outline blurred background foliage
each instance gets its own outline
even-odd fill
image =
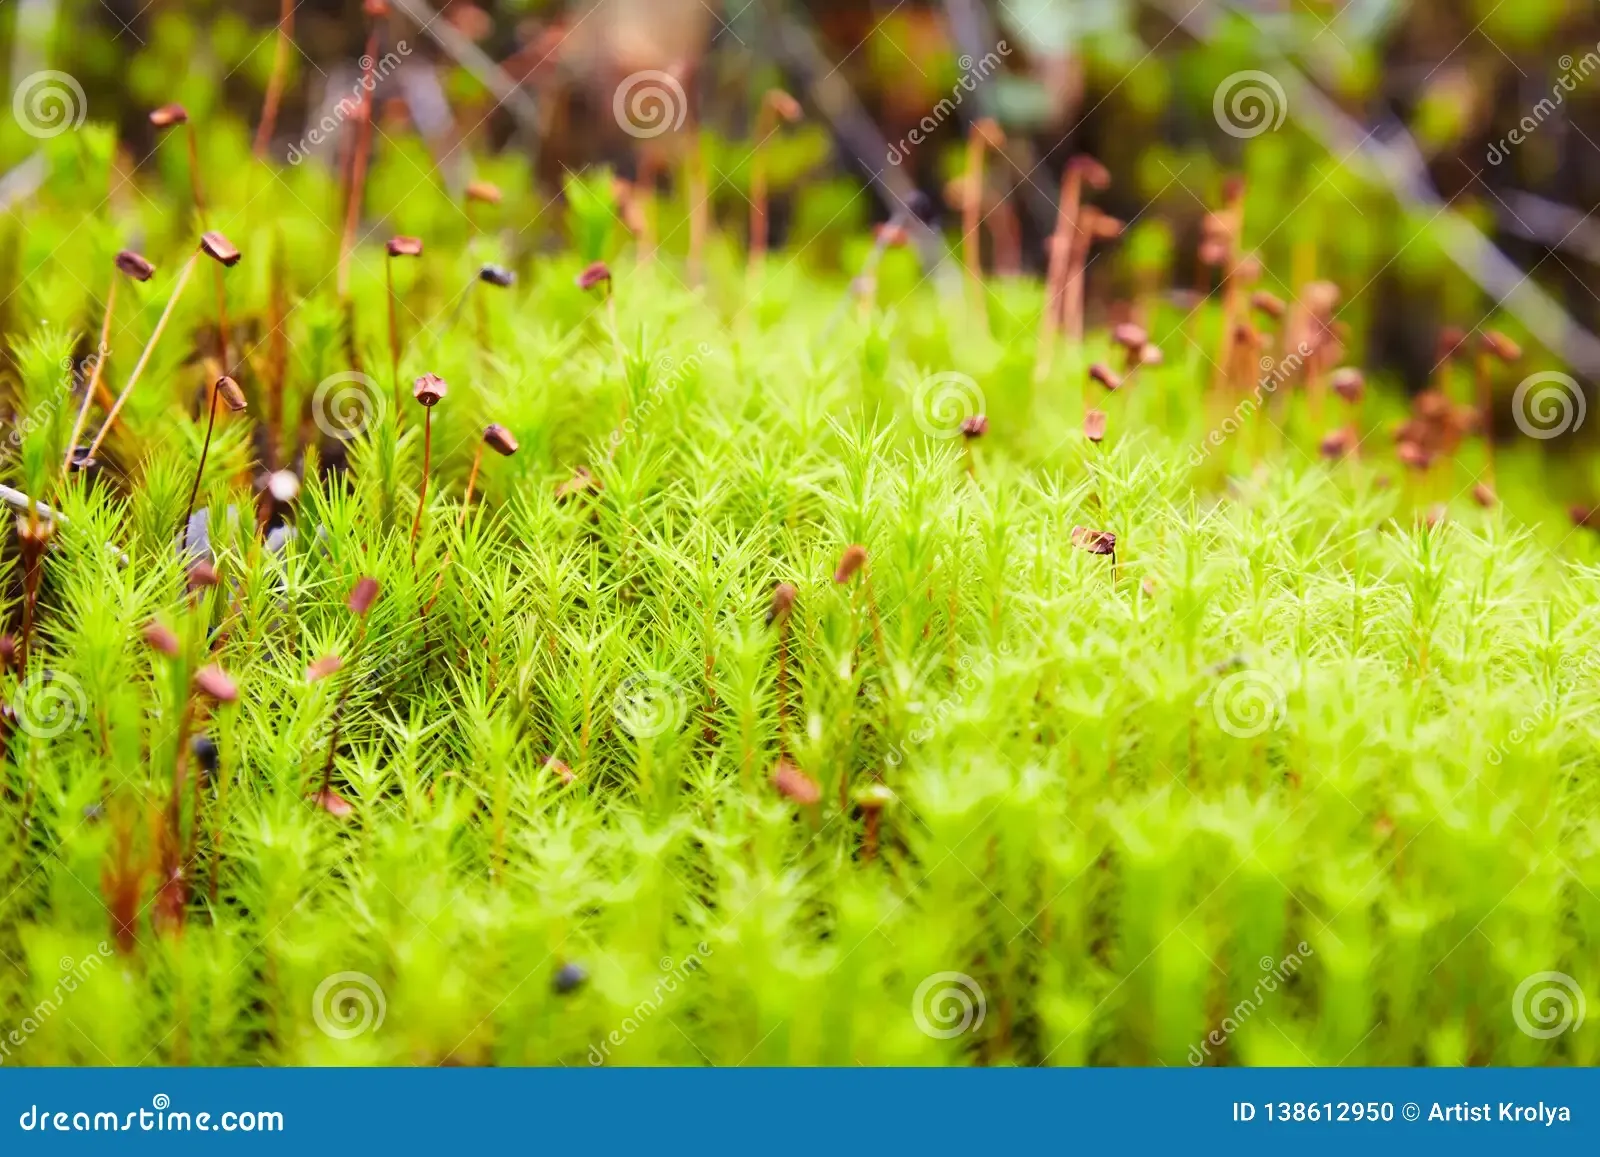
[[[1600,202],[1600,73],[1583,76],[1525,140],[1493,163],[1496,145],[1600,48],[1600,15],[1588,0],[1003,0],[480,0],[402,0],[387,23],[379,52],[405,51],[378,91],[378,133],[368,203],[401,230],[478,176],[503,185],[510,203],[544,206],[515,224],[520,245],[537,249],[566,245],[565,175],[597,166],[669,186],[679,177],[683,132],[642,142],[620,129],[612,100],[623,77],[653,68],[681,77],[705,154],[713,222],[738,235],[747,211],[752,133],[761,93],[777,84],[801,96],[808,118],[768,146],[774,239],[820,270],[849,271],[864,255],[866,225],[887,216],[894,196],[872,196],[869,185],[909,178],[951,226],[954,178],[963,170],[965,134],[977,116],[993,116],[1008,133],[1004,161],[993,168],[987,195],[1016,220],[996,272],[1037,272],[1042,266],[1063,162],[1080,151],[1096,155],[1116,176],[1102,207],[1132,225],[1124,241],[1090,270],[1091,311],[1105,312],[1153,284],[1199,285],[1193,252],[1225,174],[1244,171],[1250,182],[1247,235],[1283,286],[1307,268],[1346,287],[1352,350],[1419,389],[1428,378],[1441,325],[1477,326],[1497,304],[1447,258],[1436,204],[1408,204],[1352,167],[1350,153],[1302,127],[1292,98],[1282,127],[1243,139],[1220,126],[1214,98],[1233,74],[1292,66],[1373,138],[1413,142],[1434,188],[1588,329],[1600,328],[1593,262],[1600,258],[1600,229],[1588,216]],[[0,31],[10,90],[39,68],[66,71],[83,87],[89,120],[115,126],[119,170],[182,193],[186,179],[182,141],[155,137],[148,109],[176,100],[206,126],[208,168],[242,173],[247,167],[285,15],[293,20],[284,94],[268,158],[307,157],[284,180],[310,213],[337,212],[337,170],[350,125],[310,148],[302,135],[354,88],[370,23],[356,0],[4,0]],[[1,201],[13,205],[30,157],[95,147],[79,132],[39,142],[8,118],[0,125]],[[964,67],[1000,49],[1001,65],[895,167],[884,153],[959,89]],[[515,86],[515,100],[492,90],[494,70]],[[857,113],[869,123],[868,139],[849,128]]]

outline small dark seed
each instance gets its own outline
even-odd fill
[[[196,734],[191,741],[191,749],[198,765],[208,776],[216,772],[219,760],[218,748],[210,736],[205,734]]]
[[[564,995],[572,993],[587,981],[589,973],[580,965],[570,962],[563,965],[556,973],[553,982],[553,988],[556,993]]]

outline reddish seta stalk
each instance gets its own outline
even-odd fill
[[[258,160],[264,158],[274,131],[287,71],[289,49],[292,45],[296,0],[281,0],[280,18],[273,65],[264,99],[262,114],[253,148],[253,154]]]
[[[411,560],[414,566],[416,559],[416,548],[427,497],[428,481],[431,469],[431,408],[425,414],[423,460],[418,505],[410,535]]]
[[[446,395],[448,388],[444,380],[429,372],[416,379],[413,390],[413,396],[425,409],[423,460],[417,509],[410,535],[410,550],[413,567],[416,560],[416,549],[426,505],[431,464],[431,415],[433,407]]]
[[[366,0],[364,11],[373,21],[366,44],[363,60],[365,65],[361,82],[363,93],[354,118],[356,135],[352,157],[348,199],[338,267],[337,285],[340,298],[349,299],[349,271],[364,194],[364,187],[371,146],[373,95],[375,84],[373,76],[379,39],[380,21],[388,15],[387,0]]]

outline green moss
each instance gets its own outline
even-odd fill
[[[1510,451],[1497,465],[1506,507],[1480,511],[1467,497],[1481,457],[1471,446],[1422,485],[1402,478],[1383,427],[1402,407],[1380,387],[1368,400],[1360,461],[1316,463],[1321,427],[1298,389],[1236,419],[1208,390],[1216,305],[1190,320],[1151,294],[1149,324],[1167,357],[1110,400],[1106,443],[1081,437],[1083,366],[1112,353],[1098,330],[1035,383],[1036,284],[992,285],[987,328],[895,251],[870,316],[779,252],[755,285],[715,246],[707,286],[686,288],[671,235],[654,265],[633,264],[603,180],[570,185],[568,219],[582,253],[531,257],[510,231],[468,236],[456,206],[419,198],[405,222],[428,246],[398,277],[402,384],[429,370],[451,386],[433,415],[433,473],[412,562],[423,410],[392,411],[382,250],[371,237],[352,260],[355,371],[332,281],[338,238],[299,197],[330,192],[309,169],[279,185],[249,166],[215,179],[213,222],[246,250],[226,279],[249,415],[220,417],[200,501],[210,509],[220,586],[190,596],[171,546],[199,452],[214,300],[208,266],[183,299],[92,485],[57,474],[66,430],[48,417],[60,334],[98,326],[90,299],[14,337],[13,396],[34,431],[4,469],[62,509],[26,670],[3,681],[14,711],[0,802],[0,1026],[35,1021],[5,1063],[1171,1063],[1593,1063],[1594,1027],[1543,1040],[1519,1031],[1511,1000],[1531,973],[1565,971],[1592,991],[1600,849],[1593,831],[1598,553],[1550,496],[1536,455]],[[184,198],[147,213],[155,293],[122,286],[106,383],[121,388],[187,253]],[[219,754],[199,793],[172,791],[180,719],[194,669],[221,663],[240,691],[199,721]],[[79,208],[40,206],[28,280],[68,265],[99,296],[111,270]],[[258,474],[303,464],[295,537],[275,555],[255,531]],[[572,284],[582,258],[613,257],[617,339],[602,301]],[[469,509],[463,491],[485,423],[516,433],[517,456],[486,455]],[[48,1016],[33,1016],[68,959],[103,962]],[[821,789],[815,806],[790,802],[770,779],[782,755]],[[251,436],[281,378],[285,409],[273,462]],[[516,265],[516,286],[466,288],[482,259]],[[337,722],[331,782],[349,816],[312,805]],[[152,619],[176,629],[184,652],[169,660],[140,639]],[[865,572],[840,585],[831,576],[851,542],[869,551]],[[363,574],[382,586],[365,621],[345,601]],[[798,587],[792,617],[764,623],[776,582]],[[162,894],[163,839],[181,836],[181,877]],[[1114,557],[1079,549],[1076,526],[1115,532]],[[1166,265],[1165,237],[1147,232],[1140,267]],[[989,433],[963,446],[956,423],[981,411]],[[504,220],[533,219],[529,190],[507,197]],[[332,652],[343,669],[312,683],[307,666]],[[10,619],[23,589],[8,546]],[[581,466],[600,483],[558,498]],[[1450,516],[1433,529],[1419,515],[1440,499]]]

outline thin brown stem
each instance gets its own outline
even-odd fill
[[[1227,225],[1226,252],[1222,267],[1222,329],[1212,388],[1217,389],[1225,377],[1231,377],[1235,352],[1235,331],[1240,311],[1239,267],[1244,225],[1243,216],[1243,190],[1241,184],[1230,195],[1230,199],[1223,212]]]
[[[169,321],[179,298],[201,254],[196,252],[183,267],[170,298],[128,381],[114,403],[86,456],[93,457],[113,424],[118,414],[137,383],[157,343]]]
[[[984,291],[981,261],[980,234],[986,136],[982,126],[975,124],[969,133],[967,144],[967,162],[962,195],[963,239],[963,259],[973,295],[974,308],[983,313]]]
[[[186,124],[186,132],[191,190],[196,211],[203,231],[206,227],[206,213],[199,166],[197,135],[195,124],[191,121]]]
[[[993,266],[998,277],[1005,278],[1015,278],[1021,275],[1023,266],[1022,255],[1021,226],[1015,207],[1007,197],[1007,191],[1002,189],[997,203],[988,220],[994,251]]]
[[[608,324],[613,347],[624,385],[622,417],[625,421],[629,411],[628,380],[628,362],[625,348],[621,340],[614,298],[608,283],[606,294],[606,305]]]
[[[864,569],[862,579],[862,589],[866,599],[874,640],[880,661],[888,668],[889,662],[882,622],[877,608],[870,577],[870,571]]]
[[[1082,193],[1082,175],[1078,168],[1069,162],[1063,177],[1056,228],[1051,238],[1046,287],[1046,299],[1040,322],[1035,378],[1040,381],[1048,374],[1064,302],[1071,239],[1075,234]]]
[[[205,229],[205,195],[200,190],[200,145],[195,137],[194,121],[187,124],[187,138],[189,138],[189,191],[195,201],[195,212],[200,220],[200,229]]]
[[[431,467],[431,420],[432,408],[428,407],[425,411],[424,453],[418,505],[410,537],[411,560],[414,566],[416,558],[416,548],[426,502],[429,476]]]
[[[31,530],[23,542],[21,552],[24,565],[24,596],[22,630],[18,656],[19,672],[26,670],[36,615],[37,598],[41,575],[41,561],[45,542],[39,532],[36,510],[30,513]]]
[[[453,561],[453,555],[447,551],[429,598],[428,602],[424,604],[421,610],[421,616],[424,621],[431,612],[439,597],[445,580]]]
[[[691,143],[688,161],[689,229],[689,251],[687,261],[690,288],[700,287],[704,279],[704,253],[709,227],[709,196],[706,187],[704,147],[699,127],[691,126],[690,137]]]
[[[275,469],[289,456],[282,453],[283,417],[283,396],[288,363],[288,338],[285,325],[286,310],[284,284],[286,278],[282,234],[275,234],[269,300],[271,329],[269,349],[268,416],[267,442],[269,463]]]
[[[459,524],[464,526],[469,512],[475,488],[475,484],[480,470],[485,442],[480,440],[476,448],[465,491]]]
[[[780,624],[777,648],[776,701],[780,752],[780,758],[786,754],[787,716],[787,663],[789,624],[789,615],[785,614]]]
[[[296,0],[281,0],[280,18],[272,71],[265,95],[262,114],[253,148],[254,155],[258,160],[264,157],[274,131],[287,71],[288,53],[292,43]]]
[[[641,144],[636,185],[634,194],[638,205],[637,261],[642,266],[652,262],[655,255],[656,242],[654,218],[656,210],[656,189],[660,162],[655,151]]]
[[[229,343],[224,274],[224,267],[219,262],[216,266],[216,281],[218,308],[219,352],[220,374],[229,375],[228,352]]]
[[[765,141],[776,129],[777,112],[769,99],[763,99],[757,118],[751,172],[749,263],[749,275],[753,278],[758,275],[765,261],[769,234],[768,201],[768,181],[765,152]]]
[[[1074,225],[1069,244],[1067,279],[1062,304],[1061,327],[1071,341],[1081,344],[1083,336],[1086,268],[1092,240],[1082,226],[1082,214]]]
[[[228,776],[222,772],[219,755],[217,779],[217,794],[216,805],[213,810],[213,821],[208,893],[211,904],[215,906],[218,895],[218,885],[223,846],[228,792]]]
[[[89,379],[68,442],[62,469],[64,474],[70,470],[73,454],[86,422],[89,409],[99,387],[103,364],[108,354],[109,335],[113,320],[118,284],[114,276],[109,289],[100,337]]]
[[[220,391],[214,383],[212,388],[207,430],[187,507],[185,516],[179,528],[179,532],[186,542],[187,528],[191,519],[201,483],[211,440],[214,429],[217,407]]]
[[[173,782],[162,846],[160,894],[163,898],[158,901],[158,912],[170,917],[176,927],[181,927],[185,896],[182,881],[182,834],[181,829],[182,795],[187,773],[190,736],[193,728],[194,700],[191,694],[186,697],[180,714],[173,771]]]
[[[364,192],[364,186],[371,143],[372,121],[372,93],[374,85],[372,75],[378,43],[379,28],[375,22],[369,34],[364,58],[367,63],[362,80],[363,93],[361,99],[351,170],[348,201],[340,252],[337,281],[339,297],[347,297],[349,289],[349,270]]]
[[[202,826],[202,819],[204,811],[204,800],[205,778],[203,774],[197,773],[192,778],[192,815],[188,840],[183,860],[186,865],[192,865],[196,862]]]
[[[363,652],[367,621],[363,615],[352,650],[353,662],[351,671],[347,672],[341,686],[340,694],[333,711],[328,745],[321,777],[321,785],[318,795],[324,806],[331,788],[331,781],[344,713],[354,680],[354,662],[358,661]]]
[[[403,411],[399,365],[400,361],[400,344],[398,332],[397,305],[392,274],[393,264],[393,256],[386,256],[385,265],[388,305],[389,338],[395,414],[397,425],[402,421]]]
[[[1476,364],[1477,392],[1476,402],[1485,456],[1484,479],[1492,486],[1494,482],[1495,472],[1493,414],[1493,388],[1491,356],[1487,351],[1480,351]]]

